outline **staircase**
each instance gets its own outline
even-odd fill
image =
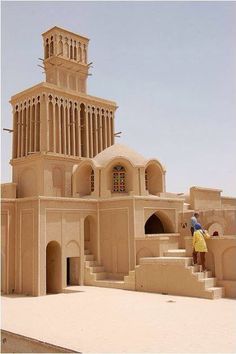
[[[200,272],[200,266],[196,265],[192,265],[192,257],[187,257],[185,249],[177,249],[175,250],[169,250],[164,253],[163,257],[149,257],[140,259],[140,265],[138,266],[121,280],[109,279],[104,267],[96,261],[94,256],[87,250],[85,250],[84,261],[85,285],[110,288],[143,291],[149,291],[159,293],[184,296],[190,296],[211,299],[217,299],[224,296],[224,288],[216,286],[216,278],[212,276],[212,271]]]
[[[135,286],[134,279],[135,271],[130,271],[129,275],[125,276],[123,280],[111,279],[109,279],[106,272],[105,273],[105,268],[96,261],[94,255],[90,254],[89,250],[85,250],[84,255],[84,261],[85,281],[85,285],[97,286],[100,287],[113,288],[131,290],[135,290]]]
[[[190,275],[190,276],[195,278],[196,282],[198,282],[203,290],[202,296],[201,297],[212,299],[216,299],[220,298],[224,296],[224,288],[222,287],[216,287],[216,283],[217,279],[216,278],[212,276],[212,272],[210,271],[205,272],[201,272],[200,269],[201,266],[197,265],[192,265],[192,257],[186,257],[186,250],[184,249],[178,249],[174,250],[169,250],[165,252],[164,251],[164,255],[163,260],[165,261],[173,259],[180,259],[182,258],[187,261],[184,264],[185,268],[187,269]]]

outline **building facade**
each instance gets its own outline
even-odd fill
[[[13,182],[2,186],[2,292],[32,295],[36,296],[65,291],[69,285],[89,285],[213,298],[225,296],[236,297],[236,274],[234,265],[236,257],[236,198],[221,197],[221,190],[191,187],[189,195],[167,193],[164,167],[157,159],[147,159],[126,146],[114,143],[114,117],[117,106],[115,102],[88,95],[86,82],[91,64],[88,60],[88,39],[58,27],[54,27],[43,34],[44,59],[43,64],[47,80],[15,95],[11,98],[13,113],[13,144],[11,164],[13,171]],[[191,242],[189,220],[194,210],[199,210],[201,223],[214,235],[208,242],[207,263],[209,270],[205,278],[191,262]]]

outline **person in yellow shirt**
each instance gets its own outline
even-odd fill
[[[197,264],[197,254],[200,253],[200,262],[202,267],[202,271],[206,271],[205,262],[205,253],[208,252],[206,243],[205,239],[210,238],[210,237],[206,231],[204,231],[199,223],[196,223],[195,226],[195,231],[193,235],[193,241],[192,239],[193,245],[193,263],[196,264]]]

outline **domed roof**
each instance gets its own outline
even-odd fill
[[[93,160],[94,160],[95,164],[102,166],[104,166],[112,160],[112,159],[117,158],[124,158],[128,160],[135,166],[143,166],[146,164],[147,160],[141,155],[136,152],[130,148],[122,144],[115,144],[100,152],[99,154],[95,156]]]

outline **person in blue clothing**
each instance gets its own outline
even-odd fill
[[[195,225],[198,223],[199,213],[195,212],[193,216],[191,217],[190,221],[191,225],[190,229],[191,231],[191,235],[193,236],[195,229]]]

